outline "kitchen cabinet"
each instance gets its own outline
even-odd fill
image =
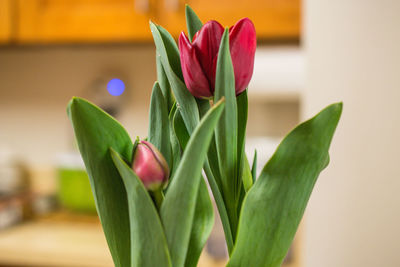
[[[6,43],[10,41],[11,39],[11,18],[12,14],[11,9],[11,1],[13,0],[0,0],[0,43]]]
[[[17,0],[18,21],[16,29],[16,41],[20,43],[66,43],[151,41],[152,37],[149,28],[149,20],[152,20],[168,29],[177,38],[181,31],[186,29],[185,24],[185,2],[189,3],[204,22],[211,19],[216,19],[226,26],[232,25],[239,19],[246,16],[254,21],[259,39],[298,39],[300,28],[300,0],[222,0],[218,1],[208,0],[193,0],[189,1],[175,0]]]
[[[17,10],[19,15],[19,19],[16,37],[18,42],[23,43],[53,43],[96,42],[117,42],[150,40],[151,36],[149,28],[149,20],[153,18],[155,13],[153,7],[148,0],[35,0],[18,0],[18,5]]]
[[[189,3],[203,22],[214,19],[222,23],[223,26],[228,27],[232,26],[235,22],[244,17],[249,17],[255,24],[258,39],[267,40],[295,40],[299,39],[300,33],[300,0],[221,0],[217,1],[211,0],[190,0]],[[185,23],[184,4],[177,0],[165,0],[164,12],[160,14],[163,24],[174,36],[178,36],[184,28]]]

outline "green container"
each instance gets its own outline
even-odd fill
[[[62,206],[67,209],[73,211],[88,213],[96,213],[96,209],[94,200],[90,185],[89,179],[87,174],[85,170],[80,169],[62,168],[58,168],[59,184],[59,199]]]

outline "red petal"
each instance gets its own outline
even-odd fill
[[[182,32],[179,38],[179,46],[181,63],[182,71],[186,85],[191,94],[199,98],[204,98],[212,96],[208,79],[204,73],[202,68],[197,58],[194,47],[192,45],[186,35]]]
[[[236,95],[237,95],[244,91],[248,85],[251,79],[253,72],[255,51],[256,49],[256,35],[255,28],[251,20],[247,18],[243,18],[237,22],[234,26],[230,28],[229,32],[230,36],[230,50],[234,69],[235,77],[235,83]]]
[[[215,77],[215,66],[214,61],[216,61],[221,40],[224,30],[223,26],[216,21],[212,20],[206,23],[195,36],[193,40],[193,47],[195,48],[196,54],[201,66],[211,85],[212,92],[214,91]]]

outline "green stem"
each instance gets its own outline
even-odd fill
[[[224,203],[223,198],[211,170],[208,160],[207,159],[204,168],[204,170],[208,179],[208,181],[214,197],[219,213],[223,227],[226,241],[229,254],[231,254],[234,245],[232,235],[229,219],[226,208]]]
[[[155,204],[158,211],[160,211],[161,205],[164,199],[164,195],[162,190],[161,187],[160,188],[154,191],[150,191],[150,194]]]

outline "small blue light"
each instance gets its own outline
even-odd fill
[[[110,94],[114,96],[119,96],[123,93],[125,89],[125,85],[123,81],[115,78],[110,80],[107,85],[107,89]]]

